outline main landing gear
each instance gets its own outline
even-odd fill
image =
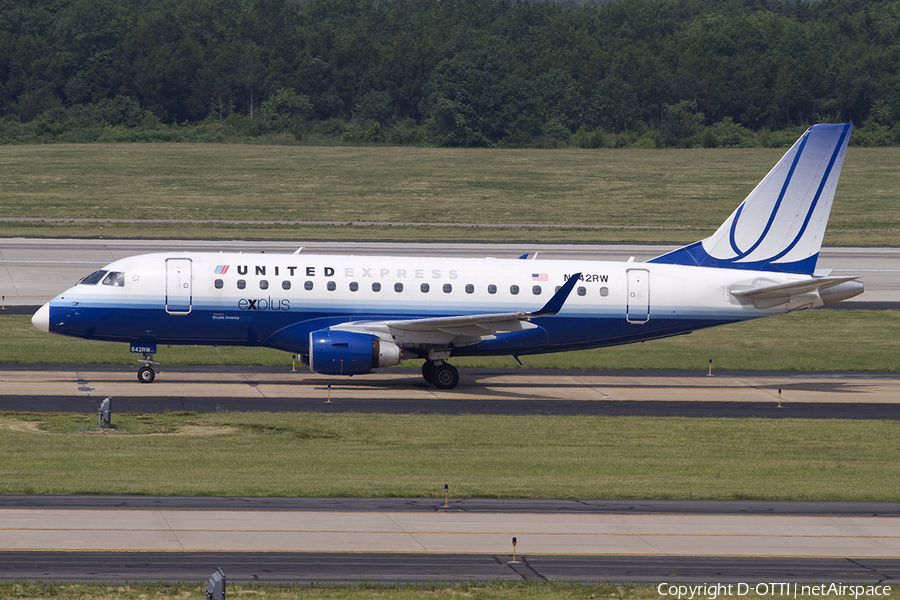
[[[459,382],[459,374],[457,369],[448,363],[441,360],[426,360],[422,368],[422,375],[426,382],[434,384],[439,389],[453,389]]]
[[[143,353],[144,358],[138,360],[145,365],[138,370],[137,375],[139,382],[144,383],[151,383],[154,381],[156,372],[152,365],[158,365],[159,363],[152,360],[153,355],[149,353]]]

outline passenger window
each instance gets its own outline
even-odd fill
[[[586,288],[582,286],[580,286],[577,288],[577,292],[578,296],[585,296],[586,294]]]
[[[349,284],[349,288],[351,292],[357,292],[359,287],[357,282],[352,282]]]
[[[519,292],[519,286],[515,285],[511,285],[510,289],[510,293],[513,295],[517,295]]]
[[[420,285],[420,289],[422,293],[427,293],[430,291],[430,287],[428,283],[423,283]]]
[[[403,291],[403,284],[398,282],[394,284],[394,288],[395,292],[399,293]]]
[[[264,290],[268,289],[268,287],[269,285],[267,280],[260,280],[259,285],[260,289]]]
[[[313,290],[314,285],[312,281],[305,281],[304,286],[305,290],[309,291]]]
[[[448,283],[445,283],[443,286],[443,292],[446,293],[451,293],[452,291],[452,285]]]
[[[282,288],[285,290],[290,290],[291,288],[291,282],[288,280],[284,280],[282,283]]]
[[[467,294],[471,294],[474,293],[474,285],[472,284],[468,284],[465,286],[465,290]]]
[[[558,291],[563,287],[561,286],[556,286],[555,289],[554,293],[560,292]]]
[[[237,288],[240,289],[244,289],[246,288],[246,284],[245,280],[241,280],[243,279],[237,281]]]
[[[224,281],[220,279],[216,279],[214,283],[216,289],[222,289],[224,286]]]
[[[103,280],[103,285],[121,287],[125,285],[124,277],[124,273],[118,272],[109,272],[107,276]]]
[[[333,281],[328,281],[326,286],[328,291],[335,291],[336,289],[336,283]]]
[[[489,294],[494,294],[497,292],[497,288],[496,285],[492,284],[490,284],[487,289]]]
[[[108,271],[101,270],[93,273],[87,276],[80,281],[79,284],[94,285],[101,281]]]
[[[381,284],[378,282],[373,282],[372,287],[372,291],[375,292],[380,292],[381,290]]]
[[[535,285],[532,290],[534,295],[541,295],[542,291],[541,286]]]
[[[600,290],[600,294],[603,298],[604,297],[608,296],[609,292],[609,291],[607,287],[601,287]]]

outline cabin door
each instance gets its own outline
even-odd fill
[[[192,264],[190,259],[178,258],[171,258],[166,260],[166,311],[171,314],[184,315],[190,313],[192,308]]]
[[[649,290],[649,271],[645,269],[629,269],[627,272],[627,295],[626,319],[629,323],[638,324],[642,324],[648,322],[650,315]]]

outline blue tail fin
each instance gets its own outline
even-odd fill
[[[848,124],[819,124],[810,127],[713,235],[703,240],[648,261],[655,263],[810,274],[814,272],[852,127]]]

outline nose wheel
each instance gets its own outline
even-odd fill
[[[154,381],[156,373],[152,365],[157,365],[159,364],[152,359],[153,355],[148,353],[143,353],[144,358],[138,361],[144,363],[144,366],[139,369],[137,373],[138,381],[142,383],[151,383]]]
[[[155,377],[155,372],[153,368],[148,366],[144,366],[139,369],[137,374],[138,380],[142,383],[150,383],[154,381]]]

